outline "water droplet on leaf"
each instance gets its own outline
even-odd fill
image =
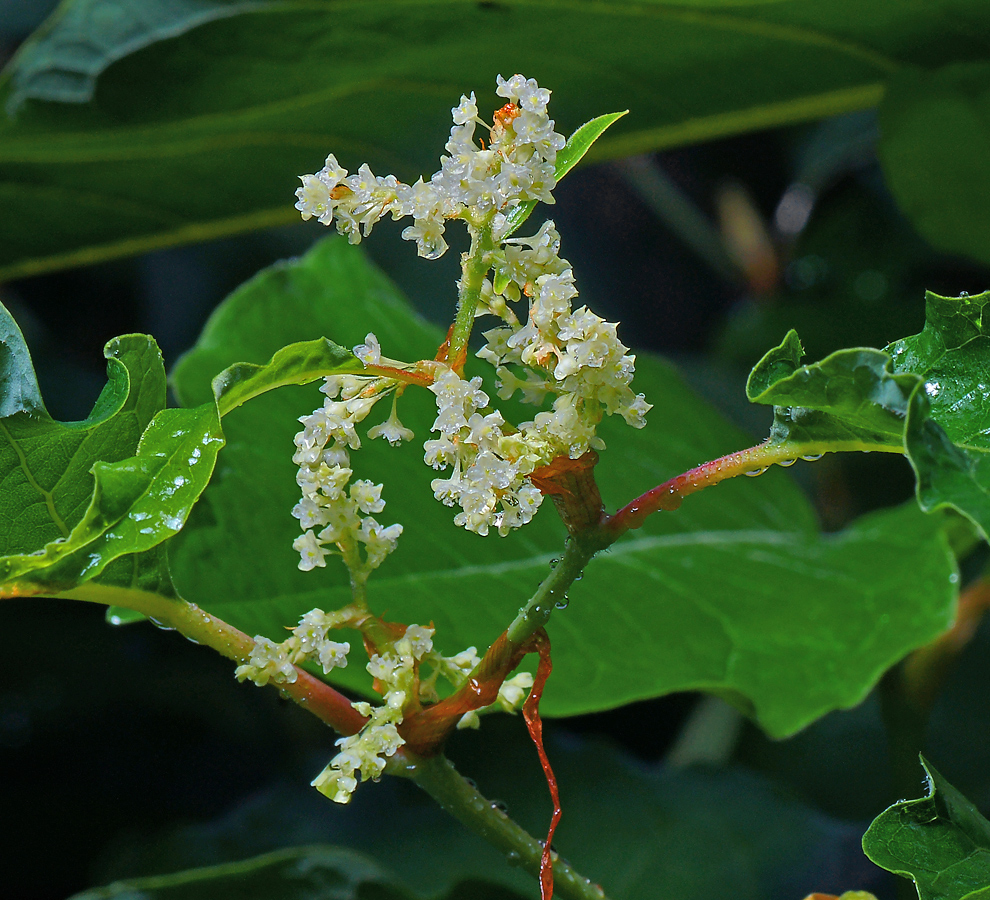
[[[777,463],[779,466],[787,468],[795,464],[797,459],[790,458],[788,459],[779,460]]]
[[[800,457],[804,460],[811,462],[819,460],[822,458],[823,454],[805,454]]]
[[[767,465],[762,467],[744,472],[745,475],[749,477],[756,477],[766,472],[769,467]]]

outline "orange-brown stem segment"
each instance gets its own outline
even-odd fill
[[[568,532],[573,535],[597,526],[603,516],[604,508],[594,474],[594,468],[600,458],[595,451],[588,451],[576,460],[565,456],[558,457],[548,464],[534,471],[529,477],[534,486],[543,494],[551,498]]]
[[[516,667],[529,650],[526,645],[513,644],[504,631],[491,646],[480,663],[464,686],[448,698],[414,713],[405,719],[398,729],[410,750],[421,756],[429,757],[439,752],[463,715],[494,703],[504,680]]]

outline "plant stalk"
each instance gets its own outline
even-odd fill
[[[389,771],[409,778],[421,787],[448,813],[503,853],[510,865],[517,865],[539,880],[541,859],[544,851],[544,845],[518,825],[496,804],[487,799],[460,774],[446,757],[440,755],[430,758],[410,761],[404,771],[390,765]],[[582,875],[552,851],[554,892],[569,900],[606,900],[604,889]]]
[[[495,249],[490,221],[471,229],[471,245],[469,251],[462,258],[462,274],[458,286],[458,303],[455,318],[448,339],[447,359],[450,366],[460,373],[463,369],[469,340],[471,335],[485,277],[491,265],[491,252]]]
[[[248,663],[256,642],[253,638],[193,604],[181,599],[172,599],[148,592],[85,583],[59,596],[80,600],[125,607],[145,615],[158,627],[177,631],[194,642],[209,647],[225,657],[241,664]],[[356,734],[368,721],[352,707],[349,699],[324,682],[297,666],[295,682],[273,684],[283,696],[295,702],[343,735]]]

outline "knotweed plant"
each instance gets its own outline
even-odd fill
[[[649,490],[612,514],[605,513],[594,470],[609,452],[598,432],[606,417],[618,417],[617,433],[644,428],[652,404],[634,386],[636,359],[618,337],[618,328],[581,303],[574,273],[553,220],[518,236],[537,203],[553,205],[556,185],[621,113],[593,119],[565,140],[548,113],[550,91],[518,73],[495,84],[503,105],[485,120],[473,93],[460,96],[437,172],[410,184],[361,164],[353,174],[331,153],[317,172],[300,176],[296,209],[357,244],[385,217],[411,220],[400,234],[427,261],[447,253],[447,228],[465,227],[469,238],[447,336],[429,358],[407,359],[372,332],[349,350],[325,338],[282,347],[267,364],[236,363],[214,378],[210,402],[165,410],[164,368],[150,337],[130,334],[107,345],[112,380],[89,421],[62,426],[45,413],[21,334],[0,306],[0,368],[11,385],[0,398],[0,428],[15,452],[0,459],[20,507],[11,518],[32,532],[0,560],[0,597],[46,594],[105,603],[175,629],[236,661],[236,679],[274,686],[341,734],[313,786],[332,801],[348,804],[360,784],[390,774],[411,779],[460,820],[538,878],[544,900],[556,889],[571,900],[601,900],[604,892],[554,853],[550,842],[561,813],[556,784],[543,744],[539,704],[553,664],[546,624],[594,556],[658,511],[676,511],[685,496],[728,478],[839,451],[878,451],[906,455],[916,469],[921,509],[953,508],[985,538],[990,525],[982,479],[986,421],[971,422],[969,401],[985,393],[985,361],[956,356],[983,334],[983,309],[990,297],[929,298],[927,331],[879,350],[845,349],[814,365],[800,365],[803,350],[793,331],[754,368],[746,388],[749,400],[774,406],[774,423],[767,441],[696,467]],[[262,393],[289,384],[323,383],[286,453],[296,468],[294,563],[305,573],[343,565],[350,595],[340,609],[311,609],[279,636],[247,634],[178,596],[161,546],[179,531],[211,478],[224,437],[220,418]],[[447,656],[428,609],[418,623],[391,621],[369,601],[368,584],[417,521],[392,522],[384,515],[391,485],[367,477],[361,450],[379,438],[395,453],[415,454],[434,474],[423,504],[442,503],[471,540],[496,542],[531,523],[548,496],[568,533],[565,549],[518,613],[482,652],[473,645]],[[547,779],[554,810],[545,841],[532,838],[455,771],[442,752],[449,735],[457,728],[479,728],[483,713],[521,710]],[[68,502],[42,486],[30,469],[51,469],[45,441],[68,446],[80,490]],[[353,634],[362,643],[371,687],[356,701],[331,686],[353,660]],[[432,425],[418,436],[404,422],[410,390],[430,397]],[[884,667],[935,634],[913,632],[861,677],[860,689]],[[158,377],[156,406],[132,435],[143,409],[129,394]],[[915,665],[918,684],[934,679],[945,655],[937,648]],[[787,721],[791,732],[831,708],[813,698]],[[959,574],[942,554],[938,581],[951,604]],[[40,545],[34,531],[42,505],[50,518]],[[810,552],[792,566],[819,578]],[[517,670],[528,653],[538,656],[535,674]],[[113,448],[80,466],[72,455]],[[856,647],[881,643],[873,630]],[[957,544],[972,547],[972,529]]]

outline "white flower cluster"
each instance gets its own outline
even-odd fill
[[[383,697],[382,706],[374,707],[365,702],[354,702],[353,707],[370,720],[359,733],[336,740],[339,751],[312,783],[321,793],[338,803],[348,803],[358,784],[357,773],[364,780],[379,780],[388,760],[405,742],[396,728],[402,723],[405,707],[416,691],[418,664],[432,649],[433,628],[411,624],[390,651],[372,655],[367,667]]]
[[[360,448],[361,443],[355,427],[395,383],[389,379],[354,376],[329,376],[322,389],[327,398],[322,407],[300,420],[305,429],[296,435],[293,461],[300,467],[296,480],[302,491],[302,498],[292,511],[305,531],[292,545],[300,554],[299,568],[305,571],[325,566],[325,558],[335,546],[353,574],[369,574],[396,548],[403,527],[397,523],[384,528],[371,516],[384,510],[385,502],[381,497],[382,486],[363,479],[349,484],[352,472],[348,450]],[[413,438],[413,434],[397,420],[394,402],[390,418],[369,430],[369,438],[381,436],[393,443]],[[380,354],[374,334],[368,334],[365,344],[354,348],[358,356]],[[364,550],[363,559],[358,550],[359,544]]]
[[[349,623],[351,612],[327,613],[319,609],[314,609],[304,615],[290,637],[279,644],[260,635],[255,636],[255,644],[248,664],[241,665],[235,671],[235,677],[240,681],[248,679],[261,687],[269,683],[294,683],[297,679],[296,665],[308,659],[318,662],[326,675],[334,668],[346,668],[350,643],[331,641],[327,636],[329,630]]]
[[[409,706],[438,700],[436,684],[439,677],[445,677],[456,690],[463,686],[480,661],[475,647],[470,647],[452,657],[445,657],[433,648],[434,628],[411,624],[393,645],[372,655],[366,667],[383,699],[380,707],[361,701],[351,705],[369,720],[359,733],[336,740],[339,751],[311,784],[323,794],[338,803],[348,803],[358,784],[358,779],[378,781],[388,761],[405,742],[398,730]],[[500,686],[497,701],[486,709],[512,712],[520,706],[533,682],[533,675],[521,673]],[[478,728],[480,710],[464,714],[457,728]],[[425,664],[431,673],[423,678],[422,668]]]
[[[459,105],[452,109],[453,124],[439,171],[426,182],[421,178],[413,185],[404,184],[391,175],[379,178],[364,164],[351,176],[331,154],[317,174],[300,176],[297,207],[305,221],[315,216],[324,226],[336,221],[337,230],[355,244],[370,234],[374,224],[388,213],[395,219],[411,216],[414,223],[402,232],[403,239],[416,241],[418,255],[432,259],[441,256],[448,249],[444,238],[445,220],[465,215],[482,216],[497,212],[501,215],[511,206],[534,198],[552,204],[551,192],[556,183],[554,165],[557,153],[565,144],[565,138],[554,131],[554,123],[545,112],[551,91],[539,87],[535,80],[516,75],[507,80],[498,75],[497,94],[511,101],[496,113],[487,146],[477,146],[474,137],[476,126],[488,127],[479,117],[474,93],[462,97]]]
[[[604,446],[594,433],[604,414],[620,414],[632,427],[643,428],[646,414],[651,407],[642,394],[634,394],[631,388],[635,358],[617,338],[616,325],[602,319],[584,306],[572,310],[572,301],[578,294],[570,264],[559,256],[560,237],[549,220],[533,238],[511,239],[496,253],[494,290],[513,300],[524,294],[529,300],[528,320],[523,328],[514,323],[485,332],[486,346],[477,354],[497,367],[500,398],[507,399],[520,389],[524,401],[540,404],[547,393],[556,395],[552,411],[538,413],[532,422],[520,424],[516,440],[544,463],[563,454],[575,459],[590,449]],[[515,374],[508,365],[523,366],[524,378]]]
[[[498,411],[483,415],[478,411],[488,405],[489,397],[481,388],[481,378],[463,380],[451,369],[443,369],[430,388],[437,397],[438,414],[432,429],[441,436],[424,444],[426,463],[436,468],[454,467],[451,477],[434,479],[432,486],[435,496],[448,506],[459,505],[463,511],[455,516],[455,524],[484,536],[492,526],[502,535],[530,521],[543,500],[541,492],[524,479],[541,462],[528,454],[514,454],[517,443],[503,433],[504,419]]]

